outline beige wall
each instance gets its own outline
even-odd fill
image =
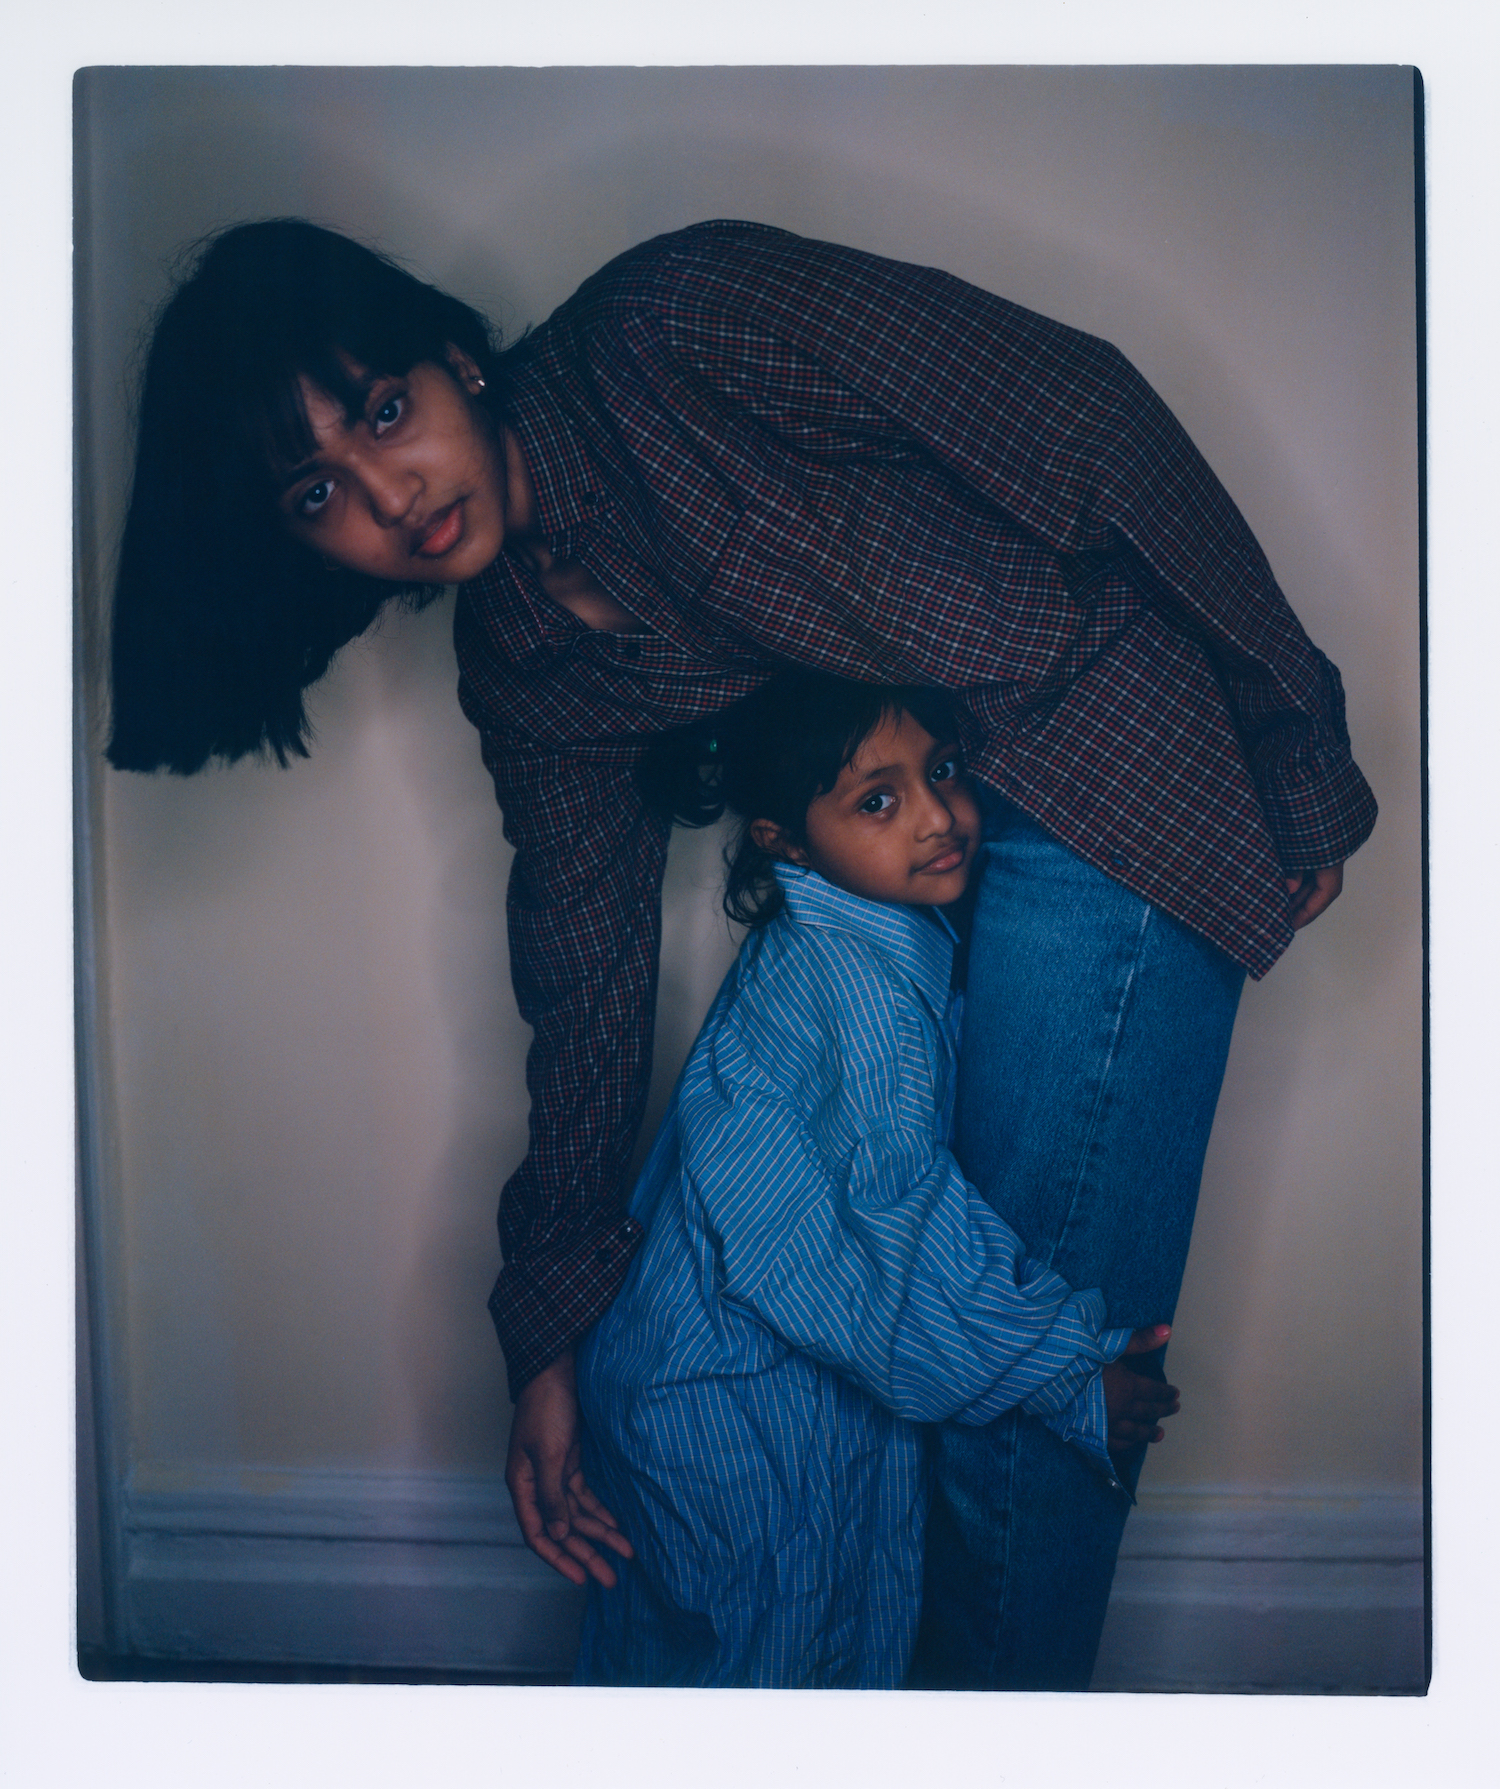
[[[1120,344],[1171,403],[1246,513],[1308,629],[1344,670],[1355,750],[1383,805],[1375,838],[1351,865],[1346,896],[1244,1000],[1173,1347],[1186,1407],[1153,1464],[1154,1484],[1409,1488],[1420,1472],[1420,1007],[1416,473],[1410,77],[1396,70],[95,71],[80,81],[81,534],[86,597],[97,603],[128,470],[122,402],[128,361],[179,245],[229,220],[298,212],[378,242],[513,328],[542,317],[607,256],[648,235],[710,215],[743,215],[943,267]],[[105,1281],[121,1461],[150,1476],[247,1465],[484,1468],[502,1459],[507,1403],[484,1300],[496,1266],[495,1195],[524,1147],[523,1028],[509,994],[502,919],[507,852],[473,734],[457,711],[447,601],[420,616],[395,615],[343,656],[314,699],[319,747],[290,773],[246,765],[185,782],[97,773],[91,799],[96,846]],[[679,834],[668,894],[657,1101],[730,954],[714,905],[714,840]]]

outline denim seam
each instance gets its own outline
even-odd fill
[[[1047,1264],[1055,1270],[1058,1257],[1063,1254],[1080,1205],[1080,1197],[1089,1180],[1094,1164],[1094,1146],[1106,1097],[1108,1084],[1137,982],[1152,917],[1152,908],[1143,901],[1141,921],[1114,1017],[1108,1051],[1100,1068],[1092,1109],[1085,1127],[1078,1154],[1078,1166],[1066,1215],[1059,1227]]]
[[[993,1613],[986,1651],[984,1676],[987,1682],[994,1682],[1007,1621],[1014,1576],[1010,1569],[1010,1554],[1013,1541],[1016,1467],[1022,1428],[1027,1419],[1022,1411],[1014,1409],[999,1420],[1004,1424],[1002,1447],[998,1450],[1003,1462],[1005,1481],[1003,1495],[995,1500],[996,1513],[1003,1511],[1003,1546],[997,1558],[990,1562],[992,1571],[998,1567],[1000,1593],[987,1599]]]

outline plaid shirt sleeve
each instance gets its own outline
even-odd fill
[[[519,1009],[534,1031],[526,1072],[531,1102],[529,1154],[503,1191],[499,1216],[503,1267],[489,1302],[515,1394],[597,1319],[616,1293],[642,1233],[623,1208],[623,1179],[646,1097],[651,1066],[660,920],[660,894],[668,827],[643,810],[632,781],[633,752],[609,745],[560,751],[525,746],[488,733],[483,744],[504,811],[506,835],[516,848],[507,902],[513,980]]]
[[[931,455],[1066,561],[1085,566],[1100,553],[1125,561],[1136,584],[1177,631],[1201,643],[1215,666],[1283,864],[1307,869],[1343,860],[1369,834],[1376,808],[1350,753],[1338,673],[1305,635],[1247,523],[1177,419],[1119,349],[945,274],[756,226],[729,224],[681,232],[669,254],[658,248],[633,326],[645,356],[714,388],[806,451],[856,456],[896,437]]]

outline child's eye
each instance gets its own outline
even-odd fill
[[[296,510],[299,517],[309,519],[316,517],[328,502],[332,494],[333,486],[332,481],[323,478],[308,488],[297,501]]]
[[[885,811],[890,806],[894,804],[894,796],[888,792],[877,792],[867,797],[860,805],[859,811],[865,813],[879,813]]]
[[[407,400],[404,393],[395,393],[384,399],[371,415],[371,428],[378,437],[399,421],[405,411]]]
[[[933,768],[929,774],[929,780],[935,783],[956,779],[959,774],[959,761],[956,755],[947,758]]]

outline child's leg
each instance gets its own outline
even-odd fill
[[[1052,1266],[1076,1288],[1104,1287],[1111,1324],[1135,1327],[1171,1319],[1181,1281],[1203,1160],[1243,975],[1224,955],[1067,851],[1012,809],[991,818],[976,908],[959,1082],[957,1153],[969,1176],[1024,1240],[1029,1254]],[[1129,1501],[1043,1425],[1012,1414],[981,1430],[947,1423],[933,1434],[934,1502],[928,1533],[923,1617],[913,1681],[936,1687],[1084,1688],[1091,1672]],[[1144,1449],[1119,1468],[1133,1485]]]

